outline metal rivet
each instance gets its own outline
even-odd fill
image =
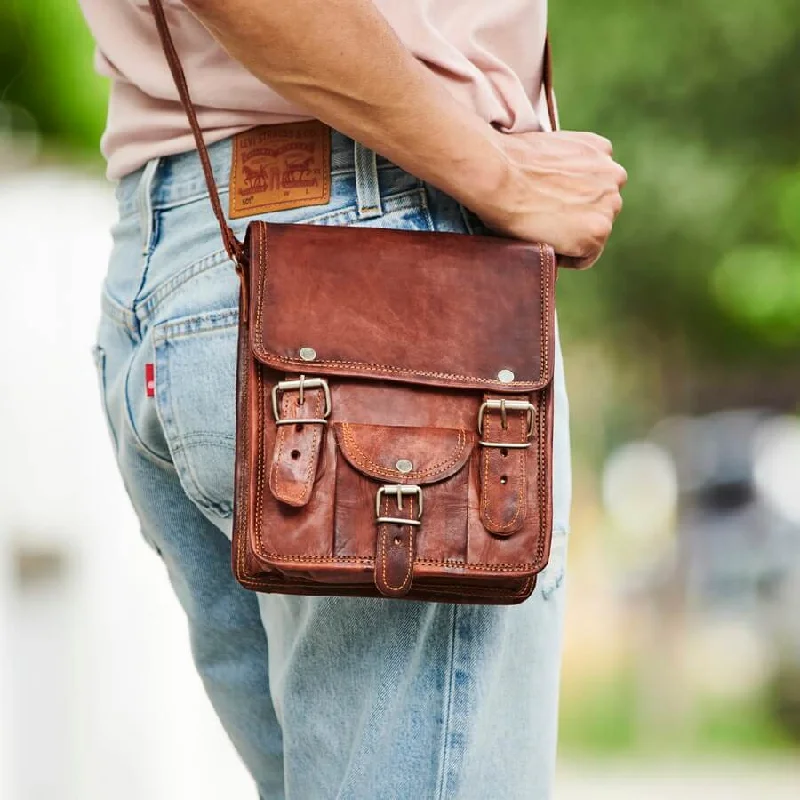
[[[411,472],[413,469],[413,463],[409,460],[405,459],[401,459],[396,462],[396,469],[400,472],[404,474]]]
[[[498,373],[497,377],[500,382],[505,383],[512,383],[515,379],[515,375],[512,371],[507,369],[503,369]]]
[[[314,348],[310,347],[301,347],[299,351],[300,358],[305,361],[313,361],[317,359],[317,354]]]

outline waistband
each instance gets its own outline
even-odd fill
[[[139,198],[143,177],[149,185],[150,201],[153,209],[162,209],[208,195],[199,156],[195,149],[187,152],[156,158],[138,170],[123,177],[117,185],[116,194],[120,216],[139,212]],[[349,137],[335,130],[331,130],[331,177],[357,172],[365,162],[369,161],[372,153]],[[209,155],[215,179],[221,195],[227,196],[230,176],[232,153],[232,136],[208,146]],[[372,163],[378,170],[393,167],[392,163],[377,155]]]

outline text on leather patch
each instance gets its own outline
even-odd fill
[[[330,199],[330,157],[331,151],[330,128],[315,120],[304,122],[260,126],[234,136],[230,188],[229,218],[240,218],[260,213],[328,203]]]

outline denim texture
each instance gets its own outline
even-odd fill
[[[547,800],[552,794],[570,486],[568,412],[560,347],[556,356],[555,517],[552,556],[531,599],[516,607],[458,606],[374,599],[256,595],[234,582],[229,565],[234,465],[235,363],[238,279],[223,249],[196,153],[154,160],[118,185],[119,219],[113,230],[113,250],[104,286],[95,361],[115,455],[145,540],[159,554],[187,617],[194,659],[215,710],[256,783],[261,798],[299,800]],[[333,133],[331,198],[329,204],[261,215],[268,221],[482,233],[479,221],[450,198],[340,135]],[[225,141],[210,147],[215,174],[226,207],[232,143]],[[146,364],[155,364],[155,396],[147,396]],[[241,237],[249,218],[231,223]]]

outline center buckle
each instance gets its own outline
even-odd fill
[[[272,390],[272,404],[273,412],[277,425],[326,424],[332,410],[332,404],[329,386],[325,378],[307,378],[301,374],[297,380],[288,380],[277,383]],[[298,404],[302,406],[305,401],[304,393],[307,389],[323,389],[324,397],[324,412],[322,418],[295,418],[281,419],[279,405],[280,399],[283,393],[289,391],[299,391],[299,399]]]
[[[508,428],[507,411],[526,411],[528,423],[525,443],[496,442],[478,441],[481,446],[488,447],[514,449],[525,449],[531,446],[530,440],[533,436],[535,417],[535,407],[530,401],[498,399],[490,399],[483,402],[478,412],[478,432],[482,440],[484,433],[484,419],[486,410],[499,410],[501,415],[501,424],[503,429]]]
[[[378,490],[376,496],[376,515],[378,524],[389,523],[394,524],[420,526],[423,509],[423,500],[421,487],[417,485],[383,485]],[[403,511],[403,500],[404,496],[413,496],[417,498],[418,504],[416,519],[397,517],[381,516],[381,501],[383,496],[394,495],[396,498],[397,506],[399,511]]]

